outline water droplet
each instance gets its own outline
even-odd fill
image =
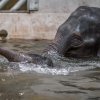
[[[21,96],[24,95],[24,92],[22,92],[18,94]]]

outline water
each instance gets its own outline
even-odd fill
[[[100,83],[99,85],[100,79],[100,62],[99,58],[80,59],[68,58],[63,58],[58,57],[58,59],[54,58],[53,58],[56,68],[47,68],[47,66],[45,65],[39,65],[23,63],[9,63],[5,58],[1,56],[0,59],[0,100],[100,100]],[[42,40],[43,41],[38,41],[26,40],[28,41],[22,40],[9,40],[8,42],[3,44],[1,42],[0,44],[1,48],[3,46],[9,47],[7,48],[20,52],[28,52],[41,53],[41,52],[47,45],[50,41]]]

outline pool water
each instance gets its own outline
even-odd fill
[[[8,62],[4,57],[0,56],[0,100],[100,100],[100,62],[99,58],[80,59],[70,58],[60,58],[59,56],[59,59],[53,58],[53,62],[55,63],[55,67],[53,68],[49,68],[45,65],[39,65],[24,63],[20,63]],[[47,46],[50,41],[44,40],[39,41],[27,40],[8,40],[8,42],[6,43],[0,43],[1,48],[2,47],[6,47],[15,51],[27,53],[28,52],[36,53],[41,54],[41,53],[46,46]]]

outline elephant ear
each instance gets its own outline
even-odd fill
[[[71,42],[70,47],[76,48],[82,46],[83,45],[83,41],[81,37],[79,37],[81,36],[74,33],[71,38]]]
[[[74,33],[68,36],[62,37],[64,38],[60,40],[62,41],[59,42],[57,49],[58,47],[58,53],[62,55],[64,55],[69,49],[74,48],[80,47],[83,43],[82,39],[81,39],[80,35],[78,35]]]
[[[77,48],[83,45],[83,41],[79,34],[76,34],[74,33],[72,34],[66,38],[62,40],[64,40],[64,42],[60,45],[64,48],[58,49],[61,50],[62,49],[64,55],[69,49],[73,48]],[[66,39],[66,40],[65,41],[65,39]]]

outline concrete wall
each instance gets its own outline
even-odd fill
[[[85,5],[90,6],[100,7],[100,0],[39,0],[39,11],[30,14],[26,13],[0,13],[0,29],[6,29],[9,33],[8,39],[9,38],[15,38],[32,39],[53,39],[56,33],[56,31],[60,24],[62,24],[68,17],[72,11],[73,11],[79,6]]]

